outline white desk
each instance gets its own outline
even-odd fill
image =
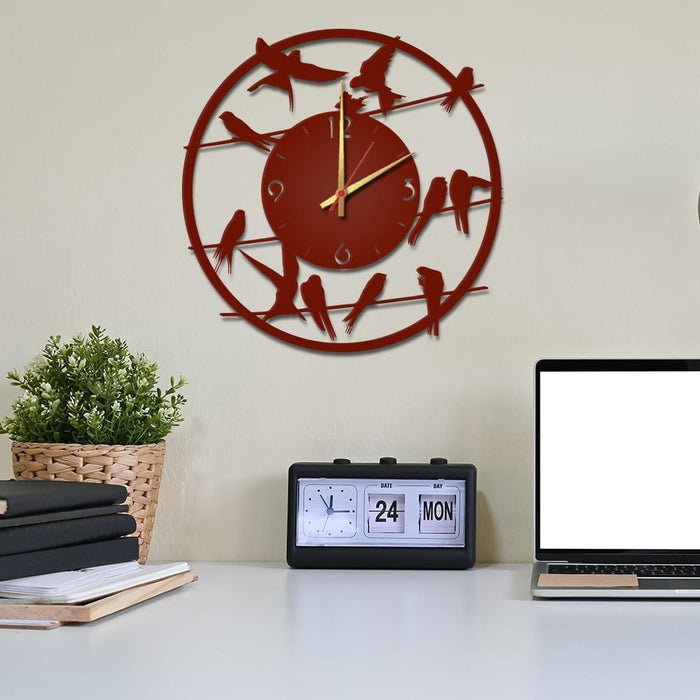
[[[434,700],[443,698],[563,700],[606,698],[663,699],[673,692],[681,699],[700,697],[700,603],[689,601],[532,601],[529,595],[530,565],[482,566],[470,571],[329,571],[291,570],[282,564],[193,564],[201,580],[177,591],[92,624],[45,631],[0,630],[0,674],[3,698],[193,698],[246,700],[256,698],[344,700],[350,698]]]

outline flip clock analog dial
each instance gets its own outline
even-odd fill
[[[311,484],[305,486],[303,490],[302,502],[304,533],[309,537],[347,538],[355,536],[357,526],[357,491],[354,486],[346,484]]]

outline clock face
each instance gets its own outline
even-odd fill
[[[356,534],[357,524],[357,490],[352,484],[344,483],[330,484],[314,483],[304,486],[300,508],[303,519],[303,531],[306,536],[312,538],[351,538]]]
[[[335,547],[463,547],[466,541],[465,518],[467,495],[466,481],[456,479],[386,479],[364,478],[300,478],[299,483],[299,498],[297,502],[297,546],[322,546],[331,538]]]
[[[419,174],[412,155],[346,199],[344,216],[339,216],[339,206],[322,208],[319,204],[337,190],[340,116],[337,110],[313,116],[300,122],[284,134],[269,154],[262,178],[262,202],[267,221],[278,239],[298,258],[319,267],[340,270],[363,267],[378,262],[403,242],[417,213],[420,200]],[[351,173],[362,159],[362,174],[374,172],[410,153],[399,137],[380,121],[360,113],[344,117],[345,171]]]
[[[501,180],[497,153],[488,125],[475,100],[483,85],[476,81],[472,67],[460,67],[453,73],[429,55],[397,37],[365,31],[332,29],[305,33],[272,44],[262,38],[250,41],[254,53],[232,72],[215,91],[200,114],[186,147],[183,181],[183,209],[193,255],[225,305],[218,313],[235,325],[245,322],[280,340],[314,350],[340,352],[375,350],[421,334],[439,338],[446,314],[460,302],[485,303],[486,284],[477,284],[495,240],[501,204]]]

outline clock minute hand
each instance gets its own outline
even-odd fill
[[[375,143],[373,140],[369,145],[365,152],[356,165],[347,181],[343,184],[340,185],[334,196],[334,198],[330,205],[330,211],[332,211],[338,202],[344,203],[346,194],[346,188],[350,183],[354,177],[371,150]],[[325,208],[322,202],[321,208]]]
[[[338,166],[338,182],[337,186],[339,192],[343,189],[345,182],[345,129],[344,106],[344,85],[342,80],[340,86],[339,119],[339,143]],[[345,201],[344,197],[340,197],[338,203],[338,217],[345,217]]]
[[[388,171],[392,169],[409,158],[415,155],[414,153],[409,153],[394,161],[356,182],[350,185],[345,188],[345,197],[355,192],[373,181]],[[325,208],[332,205],[338,196],[334,194],[334,195],[320,203],[321,208]]]

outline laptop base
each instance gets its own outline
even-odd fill
[[[649,578],[639,577],[639,588],[558,588],[538,586],[539,574],[548,573],[549,562],[535,562],[532,569],[531,592],[532,597],[536,599],[593,599],[700,599],[700,578]]]

